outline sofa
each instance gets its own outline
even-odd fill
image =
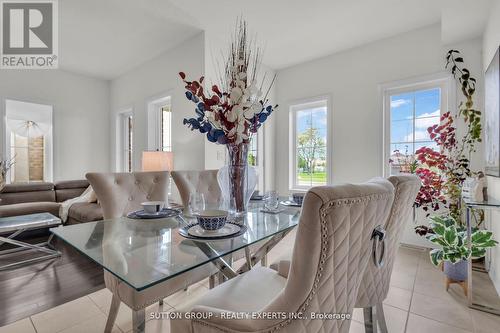
[[[52,183],[46,182],[41,182],[22,184],[8,184],[0,193],[0,217],[5,217],[47,212],[59,217],[59,211],[60,203],[66,200],[80,196],[89,185],[88,180],[71,180]],[[99,220],[103,219],[102,211],[100,205],[95,202],[93,203],[75,203],[69,208],[67,224],[75,224]]]

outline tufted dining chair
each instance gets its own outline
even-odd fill
[[[171,333],[264,332],[315,333],[337,332],[348,333],[351,320],[316,320],[313,316],[320,313],[350,316],[356,301],[359,286],[370,257],[371,243],[371,234],[377,222],[386,220],[393,202],[394,190],[390,182],[384,179],[379,179],[364,184],[315,187],[309,190],[305,197],[298,227],[288,280],[273,270],[265,267],[257,267],[209,291],[178,312],[190,311],[190,318],[171,319]],[[242,313],[253,313],[254,318],[235,319]],[[255,316],[264,316],[270,314],[277,316],[255,320]]]
[[[396,176],[391,176],[387,179],[393,184],[395,191],[394,202],[388,219],[385,225],[386,234],[384,262],[380,268],[373,264],[369,264],[364,274],[355,306],[357,308],[363,308],[365,325],[365,332],[371,332],[376,331],[376,324],[380,326],[382,333],[387,333],[387,328],[384,315],[382,302],[386,299],[389,289],[391,276],[400,242],[403,234],[405,225],[410,222],[413,210],[413,204],[421,185],[419,178],[414,175],[400,175]]]
[[[169,172],[134,172],[132,173],[88,173],[86,177],[94,190],[103,210],[104,220],[117,218],[125,216],[130,212],[141,208],[141,202],[148,201],[166,201],[168,193]],[[113,297],[105,332],[111,332],[121,301],[133,310],[133,323],[134,331],[140,331],[144,326],[144,308],[156,302],[163,304],[163,298],[172,294],[206,278],[216,270],[210,265],[205,265],[180,275],[140,292],[130,287],[110,273],[104,269],[104,278],[106,287],[113,293]],[[107,249],[106,253],[116,258],[123,254],[117,249]],[[112,228],[111,222],[107,229]],[[105,222],[104,227],[108,227]],[[105,241],[102,246],[106,246]]]
[[[200,171],[190,170],[183,170],[181,171],[172,171],[171,175],[177,187],[180,194],[183,206],[186,208],[188,205],[190,194],[196,192],[204,194],[205,199],[207,203],[212,204],[218,203],[218,202],[221,197],[221,191],[217,179],[218,170],[204,170]]]
[[[377,322],[383,333],[387,331],[382,303],[386,298],[388,294],[391,276],[397,252],[405,226],[411,219],[413,204],[421,185],[419,178],[413,175],[399,175],[397,176],[390,176],[388,179],[394,187],[395,197],[390,213],[384,225],[386,232],[384,262],[381,268],[372,263],[369,263],[362,280],[356,302],[355,308],[363,308],[365,325],[365,331],[368,332],[376,331]],[[278,271],[282,276],[287,276],[289,271],[290,263],[290,259],[284,259],[276,263],[272,263],[270,267]]]

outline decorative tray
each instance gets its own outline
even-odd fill
[[[127,215],[128,218],[135,219],[153,219],[166,218],[179,216],[182,212],[181,210],[177,209],[167,208],[163,208],[162,210],[156,213],[148,213],[143,210],[139,210],[131,212]]]
[[[179,229],[179,234],[184,237],[189,239],[206,240],[212,240],[233,238],[239,236],[243,234],[247,231],[247,227],[243,225],[232,222],[226,222],[226,224],[220,229],[212,231],[208,231],[201,228],[198,223],[193,223],[183,227]]]

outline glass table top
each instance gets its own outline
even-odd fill
[[[488,199],[483,201],[475,201],[471,199],[463,198],[463,200],[466,205],[467,206],[472,208],[476,207],[487,208],[500,208],[500,201],[495,199],[491,197],[488,197]]]
[[[251,202],[248,211],[242,219],[248,229],[245,234],[231,239],[206,241],[186,239],[177,232],[179,228],[196,220],[184,216],[171,218],[147,220],[130,219],[125,217],[115,219],[64,226],[50,229],[51,232],[138,291],[144,289],[207,263],[216,258],[221,257],[282,232],[289,230],[298,224],[300,208],[288,207],[282,212],[278,214],[261,213],[263,206],[262,202]],[[195,242],[203,242],[213,250],[211,255],[206,254],[197,246]]]

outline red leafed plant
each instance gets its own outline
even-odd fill
[[[422,147],[415,152],[417,164],[415,174],[422,180],[422,186],[415,201],[414,207],[422,207],[429,216],[431,211],[435,211],[445,208],[458,224],[463,224],[461,206],[461,190],[464,180],[474,174],[470,168],[470,158],[475,149],[475,145],[481,141],[481,111],[473,109],[473,98],[476,80],[470,76],[469,70],[460,66],[463,60],[458,51],[450,50],[447,54],[447,61],[446,68],[451,68],[452,73],[460,85],[463,94],[466,100],[460,104],[458,115],[453,115],[449,112],[444,113],[440,119],[440,123],[432,126],[427,129],[430,139],[437,144],[439,151],[426,147]],[[456,123],[461,120],[465,124],[466,130],[462,137],[457,137],[457,130]],[[417,226],[415,229],[418,234],[423,235],[433,231],[425,226]]]

